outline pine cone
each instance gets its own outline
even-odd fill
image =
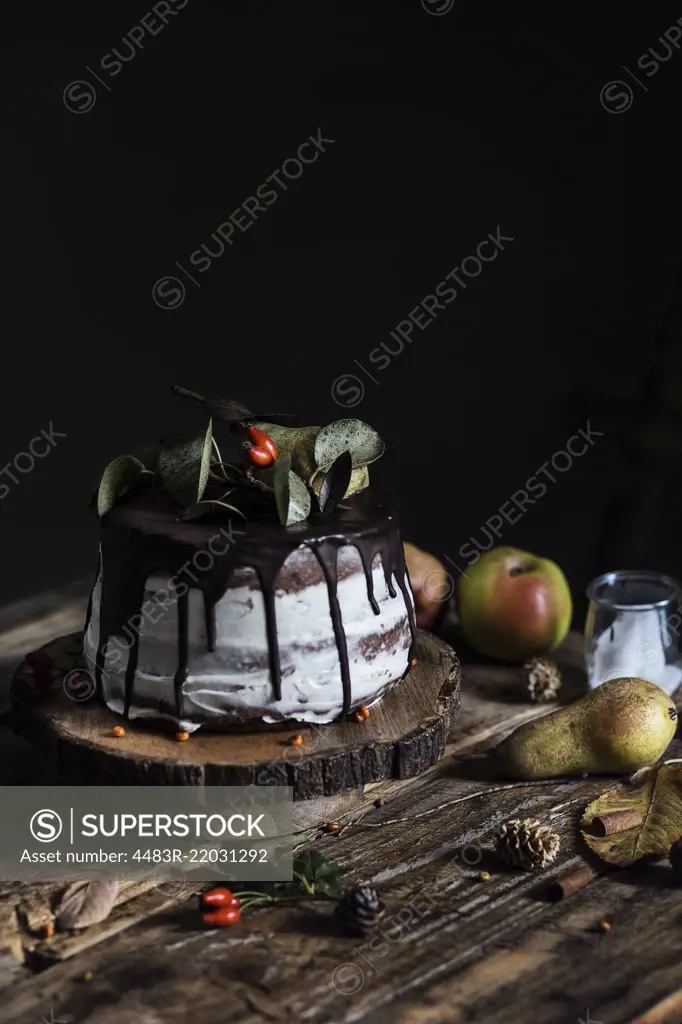
[[[531,700],[538,703],[555,699],[562,684],[561,674],[556,664],[549,659],[541,657],[533,657],[525,663],[523,667],[529,695]]]
[[[672,845],[669,854],[669,858],[671,866],[673,879],[674,883],[678,885],[682,885],[682,839],[677,839]]]
[[[354,935],[363,936],[369,934],[382,918],[385,911],[385,907],[374,888],[367,886],[358,886],[346,891],[336,908],[336,915],[347,931]]]
[[[496,838],[496,848],[499,855],[511,866],[531,870],[539,868],[543,869],[550,865],[555,859],[560,847],[560,839],[549,827],[541,825],[539,821],[529,818],[524,820],[514,819],[502,827]]]

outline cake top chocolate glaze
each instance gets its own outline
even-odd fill
[[[376,432],[361,420],[343,419],[323,427],[291,427],[264,420],[232,400],[208,400],[178,387],[175,392],[203,406],[209,417],[208,424],[197,436],[176,439],[136,456],[120,456],[106,467],[97,496],[98,511],[102,519],[101,568],[103,579],[96,674],[99,691],[108,640],[133,624],[135,635],[126,670],[125,714],[132,703],[146,581],[154,574],[167,575],[173,582],[184,571],[181,587],[171,583],[177,598],[178,632],[178,664],[175,683],[177,715],[182,713],[182,688],[187,676],[188,593],[191,586],[202,591],[206,613],[206,634],[209,651],[215,641],[215,606],[225,594],[234,573],[247,568],[254,573],[263,596],[271,678],[275,699],[282,697],[275,605],[275,587],[288,556],[302,546],[313,552],[328,590],[330,612],[339,658],[346,713],[353,706],[346,640],[337,596],[339,547],[351,544],[359,552],[367,585],[368,602],[375,615],[380,612],[373,590],[372,567],[379,555],[389,595],[395,596],[394,579],[404,596],[414,639],[414,615],[402,548],[395,518],[368,493],[368,465],[383,454],[384,446]],[[234,461],[225,461],[220,451],[229,447],[238,454]],[[214,421],[224,429],[225,439],[214,437]]]
[[[284,528],[275,517],[246,519],[234,513],[197,521],[182,520],[182,507],[164,490],[144,490],[124,497],[102,518],[107,530],[135,530],[148,537],[163,537],[169,542],[196,550],[205,547],[209,539],[216,533],[216,525],[229,523],[240,545],[261,548],[273,545],[280,551],[283,545],[293,550],[301,544],[335,538],[342,540],[350,535],[358,536],[375,534],[388,527],[397,518],[366,489],[352,496],[327,516],[299,522]]]

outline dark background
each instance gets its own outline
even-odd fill
[[[86,505],[108,459],[185,425],[189,412],[168,394],[172,381],[205,393],[233,396],[261,408],[292,411],[311,424],[350,414],[371,421],[386,439],[406,537],[463,565],[458,549],[586,420],[572,403],[579,388],[592,387],[615,396],[636,396],[653,358],[655,335],[674,288],[680,257],[680,51],[633,92],[631,108],[611,114],[600,103],[600,89],[629,69],[682,13],[673,3],[626,9],[620,4],[504,4],[458,0],[446,15],[429,14],[418,0],[256,0],[236,4],[192,0],[111,79],[98,65],[153,6],[149,3],[17,9],[5,59],[5,229],[6,271],[2,466],[50,423],[67,437],[5,496],[0,511],[1,603],[93,571],[98,527]],[[605,507],[625,467],[599,398],[586,409],[593,428],[605,433],[501,539],[560,561],[578,595],[599,565],[598,543]],[[158,308],[151,287],[193,252],[318,126],[334,143],[245,234],[192,285],[178,309]],[[498,226],[515,240],[383,371],[351,410],[333,404],[332,382],[357,368],[421,299]],[[682,574],[676,524],[679,503],[672,499],[654,560],[660,568]],[[63,103],[63,89],[78,78],[95,83],[97,103],[87,113],[72,114]],[[100,74],[112,91],[96,83],[85,64]]]

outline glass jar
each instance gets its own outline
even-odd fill
[[[589,604],[585,632],[585,659],[589,686],[595,687],[608,680],[624,676],[633,676],[647,679],[671,694],[682,681],[682,669],[679,664],[680,646],[680,628],[682,624],[680,584],[670,576],[650,571],[617,571],[604,574],[591,582],[587,589]]]

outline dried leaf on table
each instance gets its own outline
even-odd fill
[[[116,881],[102,880],[94,880],[74,883],[65,890],[54,909],[57,926],[60,930],[66,930],[87,927],[106,919],[115,905],[120,889],[120,883]]]
[[[645,857],[667,855],[673,842],[682,832],[682,762],[675,760],[666,762],[657,767],[642,769],[627,782],[617,786],[590,803],[584,813],[581,823],[583,837],[592,850],[605,862],[625,867]],[[622,831],[603,836],[591,835],[589,830],[595,819],[618,813],[635,811],[642,817],[639,823]]]

